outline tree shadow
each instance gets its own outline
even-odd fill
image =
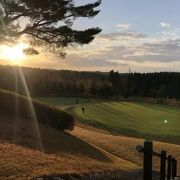
[[[66,132],[63,132],[55,130],[49,127],[45,126],[41,124],[38,124],[39,128],[39,133],[41,142],[38,142],[39,140],[36,133],[32,124],[33,121],[29,119],[16,118],[7,116],[1,116],[0,114],[0,140],[4,142],[11,143],[25,147],[41,151],[47,153],[59,155],[66,155],[70,154],[71,155],[83,157],[87,157],[104,162],[110,162],[112,161],[99,150],[93,146],[82,140]]]

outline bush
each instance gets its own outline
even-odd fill
[[[30,98],[19,95],[12,92],[7,91],[3,90],[0,89],[0,112],[3,113],[14,116],[17,115],[20,117],[25,118],[34,118],[31,108],[32,109],[33,106],[34,112],[38,121],[39,122],[46,125],[59,130],[73,130],[75,122],[74,123],[74,118],[69,114],[56,108],[47,105],[42,103],[35,100],[31,100]],[[18,111],[16,109],[17,107]]]

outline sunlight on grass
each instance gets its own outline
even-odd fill
[[[17,125],[18,111],[18,107],[19,109],[18,104],[18,100],[16,96],[15,103],[15,116],[13,128],[13,135],[16,135],[17,131]],[[17,72],[16,68],[14,72],[15,74],[15,91],[17,94],[18,90],[18,79]],[[16,138],[16,136],[12,137],[14,138]],[[15,140],[17,139],[13,139]]]
[[[43,151],[42,139],[41,141],[41,136],[37,119],[36,115],[31,98],[31,96],[22,70],[20,66],[19,68],[15,70],[15,92],[18,93],[18,77],[20,77],[20,78],[23,83],[26,95],[29,99],[29,107],[30,113],[32,117],[31,119],[32,121],[32,126],[34,130],[33,134],[34,133],[35,134],[37,142],[36,142],[41,151],[42,149]],[[10,60],[12,64],[18,65],[22,64],[21,63],[25,58],[26,57],[23,51],[28,46],[25,44],[21,43],[13,46],[12,47],[4,45],[5,46],[1,46],[1,57],[4,59]],[[16,96],[15,107],[15,120],[13,130],[15,134],[17,130],[18,106],[18,100]],[[0,21],[5,31],[7,36],[9,35],[8,30],[7,32],[6,26],[4,22],[2,17],[0,17]]]
[[[88,124],[107,129],[111,131],[116,132],[123,134],[151,139],[157,139],[165,141],[173,142],[178,144],[180,143],[179,139],[180,133],[179,123],[180,111],[179,107],[171,107],[163,105],[151,104],[146,103],[114,102],[103,102],[101,103],[89,103],[82,105],[86,108],[86,113],[82,115],[81,106],[75,106],[65,109],[69,112],[73,114],[76,118],[80,120],[80,122]]]

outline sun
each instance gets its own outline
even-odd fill
[[[13,64],[19,65],[20,64],[25,60],[26,56],[23,51],[23,49],[27,48],[27,45],[25,44],[16,44],[18,45],[10,46],[3,46],[1,49],[1,54],[3,59],[7,59],[7,60],[11,61],[12,65]]]

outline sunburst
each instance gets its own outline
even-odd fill
[[[10,46],[5,46],[1,47],[1,52],[2,58],[7,60],[11,61],[12,64],[20,65],[26,58],[26,56],[23,51],[23,49],[27,48],[27,45],[25,44],[16,44],[18,45]]]

